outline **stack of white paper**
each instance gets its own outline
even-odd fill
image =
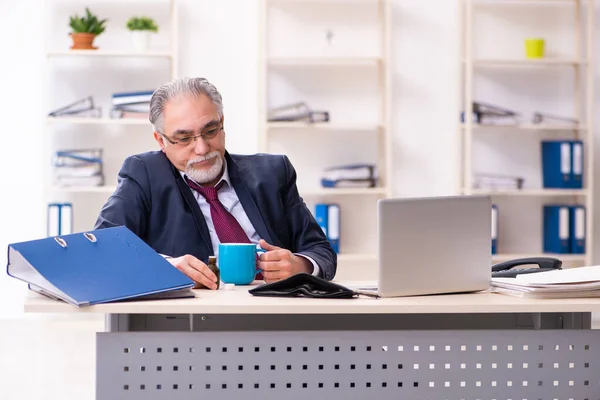
[[[596,266],[591,266],[559,270],[518,275],[514,278],[492,278],[490,291],[519,297],[534,298],[567,298],[600,297],[600,265]]]

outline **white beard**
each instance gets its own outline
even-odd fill
[[[218,177],[222,170],[223,166],[223,161],[218,151],[215,151],[203,156],[192,159],[187,162],[185,173],[191,179],[200,184],[204,184],[210,182],[214,180]],[[208,169],[198,169],[194,168],[194,163],[207,160],[212,158],[216,159],[213,165]]]

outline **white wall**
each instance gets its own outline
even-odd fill
[[[2,192],[0,199],[0,249],[5,255],[8,243],[27,240],[44,236],[45,206],[40,200],[43,192],[42,172],[44,156],[41,152],[41,141],[43,132],[41,92],[42,82],[41,69],[43,62],[41,23],[42,19],[41,0],[22,2],[0,2],[0,87],[2,91],[0,98],[0,108],[3,122],[2,145],[0,149],[0,164]],[[6,276],[5,266],[0,276],[0,317],[18,315],[21,311],[22,305],[20,301],[25,294],[23,284]],[[3,256],[1,264],[6,266],[6,258]]]
[[[421,196],[453,193],[456,188],[457,171],[456,152],[457,144],[456,127],[459,104],[458,67],[459,69],[457,2],[445,0],[393,0],[393,79],[394,191],[397,196]],[[45,0],[29,0],[25,2],[0,2],[0,84],[3,90],[0,100],[0,109],[4,111],[4,139],[0,148],[0,166],[2,173],[3,195],[0,200],[0,250],[5,249],[8,243],[40,237],[44,234],[45,204],[41,197],[43,188],[36,179],[47,166],[48,155],[42,152],[41,141],[44,134],[43,114],[48,111],[42,105],[41,91],[45,59],[42,46],[43,26],[42,11]],[[253,0],[181,0],[180,75],[198,75],[206,77],[217,85],[224,97],[229,149],[234,152],[251,153],[257,149],[257,34],[258,14]],[[20,315],[22,306],[23,284],[0,273],[0,317]],[[600,225],[597,212],[596,226]],[[600,105],[600,95],[596,104]]]

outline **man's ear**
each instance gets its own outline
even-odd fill
[[[159,145],[161,149],[162,152],[165,152],[165,149],[166,145],[164,141],[164,139],[158,132],[154,131],[153,134],[154,138]]]

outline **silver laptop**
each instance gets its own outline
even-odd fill
[[[488,289],[491,281],[491,201],[489,196],[472,195],[422,198],[392,199],[382,199],[378,201],[378,273],[377,294],[382,297],[391,297],[449,293],[471,292]]]

